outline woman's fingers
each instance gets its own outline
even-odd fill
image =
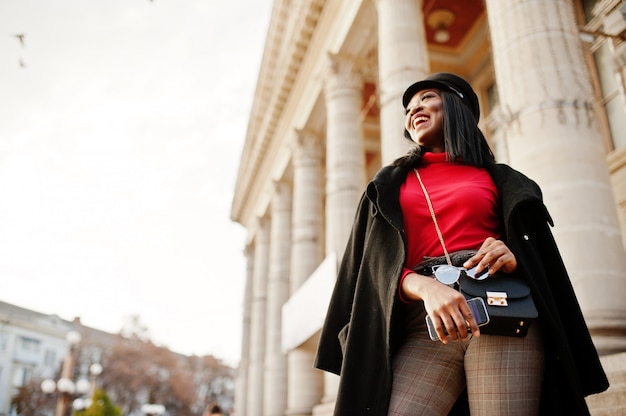
[[[490,274],[492,274],[499,270],[501,270],[506,273],[510,273],[515,271],[517,267],[517,262],[515,257],[508,247],[503,241],[488,237],[483,243],[480,248],[474,256],[464,263],[464,268],[470,268],[477,266],[476,270],[478,273],[487,268],[488,268]]]
[[[460,300],[457,296],[451,303],[444,305],[439,309],[432,312],[431,316],[433,320],[435,330],[441,342],[447,344],[449,339],[454,341],[466,339],[470,333],[478,337],[480,333],[476,321],[464,298],[460,295]]]
[[[463,313],[466,318],[467,327],[473,336],[480,337],[480,331],[477,323],[476,318],[473,314],[467,302],[465,302],[462,307]]]

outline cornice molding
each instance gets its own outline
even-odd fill
[[[299,71],[326,0],[302,0],[298,2],[290,2],[286,0],[280,0],[275,3],[258,82],[238,175],[231,214],[233,220],[239,220],[244,197],[249,194],[254,177],[251,173],[260,171],[260,166],[264,160],[285,105]],[[289,19],[296,19],[291,23]]]

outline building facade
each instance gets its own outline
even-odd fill
[[[54,378],[68,351],[68,344],[66,340],[66,334],[73,329],[71,324],[55,315],[46,315],[0,301],[0,415],[8,415],[11,411],[11,397],[34,376],[43,379]]]
[[[553,230],[596,345],[613,384],[607,393],[588,398],[594,415],[626,408],[626,388],[620,383],[626,370],[626,257],[624,250],[626,223],[626,6],[622,0],[292,0],[275,0],[238,175],[230,217],[247,228],[247,272],[241,358],[236,398],[237,416],[331,415],[338,378],[313,369],[317,338],[359,198],[368,180],[383,166],[408,151],[403,135],[404,115],[400,97],[408,85],[436,71],[454,72],[466,78],[477,92],[481,107],[481,126],[499,161],[508,164],[537,181],[556,224]]]
[[[35,410],[46,413],[62,412],[58,407],[62,396],[59,392],[61,377],[75,382],[64,408],[69,409],[75,399],[84,399],[92,397],[96,388],[103,389],[116,406],[127,416],[143,415],[141,405],[164,403],[166,416],[189,415],[203,416],[211,404],[218,404],[227,411],[233,408],[235,370],[212,356],[186,356],[154,344],[146,338],[145,333],[135,332],[133,327],[125,328],[117,335],[83,325],[78,317],[69,322],[55,315],[45,314],[0,301],[0,416],[17,416],[20,403],[22,415],[34,414]],[[44,382],[51,390],[44,388]]]

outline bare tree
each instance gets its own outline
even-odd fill
[[[91,364],[100,363],[105,370],[97,377],[97,386],[107,393],[113,405],[119,407],[122,414],[140,411],[142,405],[148,403],[163,404],[170,416],[201,416],[210,403],[219,403],[225,410],[233,407],[235,370],[211,356],[199,357],[182,355],[156,345],[149,340],[147,328],[140,323],[139,318],[135,316],[129,319],[126,329],[115,335],[85,327],[78,327],[83,337],[80,344],[75,351],[75,364],[72,378],[76,380],[87,376]],[[40,389],[41,380],[33,380],[21,388],[13,399],[13,403],[21,416],[48,416],[54,409],[54,397],[47,397]],[[60,366],[56,378],[60,377]]]
[[[55,407],[55,398],[42,392],[40,385],[42,380],[38,378],[34,378],[18,389],[18,393],[11,398],[11,403],[15,408],[18,415],[25,416],[47,416],[53,412]]]
[[[208,403],[219,401],[230,403],[233,393],[227,386],[234,384],[234,370],[212,357],[188,357],[155,345],[151,342],[119,337],[118,342],[103,358],[103,365],[106,370],[101,380],[103,387],[121,408],[124,414],[137,410],[146,402],[163,404],[170,415],[201,415]]]

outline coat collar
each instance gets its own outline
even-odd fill
[[[502,208],[504,218],[510,218],[514,210],[528,203],[538,203],[545,214],[546,219],[551,226],[554,226],[552,219],[543,203],[542,192],[538,184],[520,172],[515,170],[509,166],[504,164],[495,164],[487,167],[487,170],[492,178],[499,192]]]
[[[394,166],[390,165],[382,168],[375,176],[368,186],[366,192],[368,198],[374,206],[375,211],[380,212],[397,230],[403,230],[403,224],[402,213],[399,202],[399,195],[400,187],[404,182],[407,174],[412,167],[408,165],[400,166]],[[378,212],[374,212],[374,216]]]
[[[382,168],[367,186],[366,192],[367,198],[371,201],[373,208],[372,215],[380,214],[398,230],[402,230],[403,226],[402,213],[399,203],[399,194],[400,188],[412,166],[407,165],[399,166],[390,165]],[[542,192],[536,183],[523,174],[504,164],[493,164],[485,167],[492,178],[500,196],[504,219],[510,218],[513,211],[524,204],[533,202],[538,203],[543,207]],[[549,224],[554,225],[550,216],[544,206],[546,218]]]

